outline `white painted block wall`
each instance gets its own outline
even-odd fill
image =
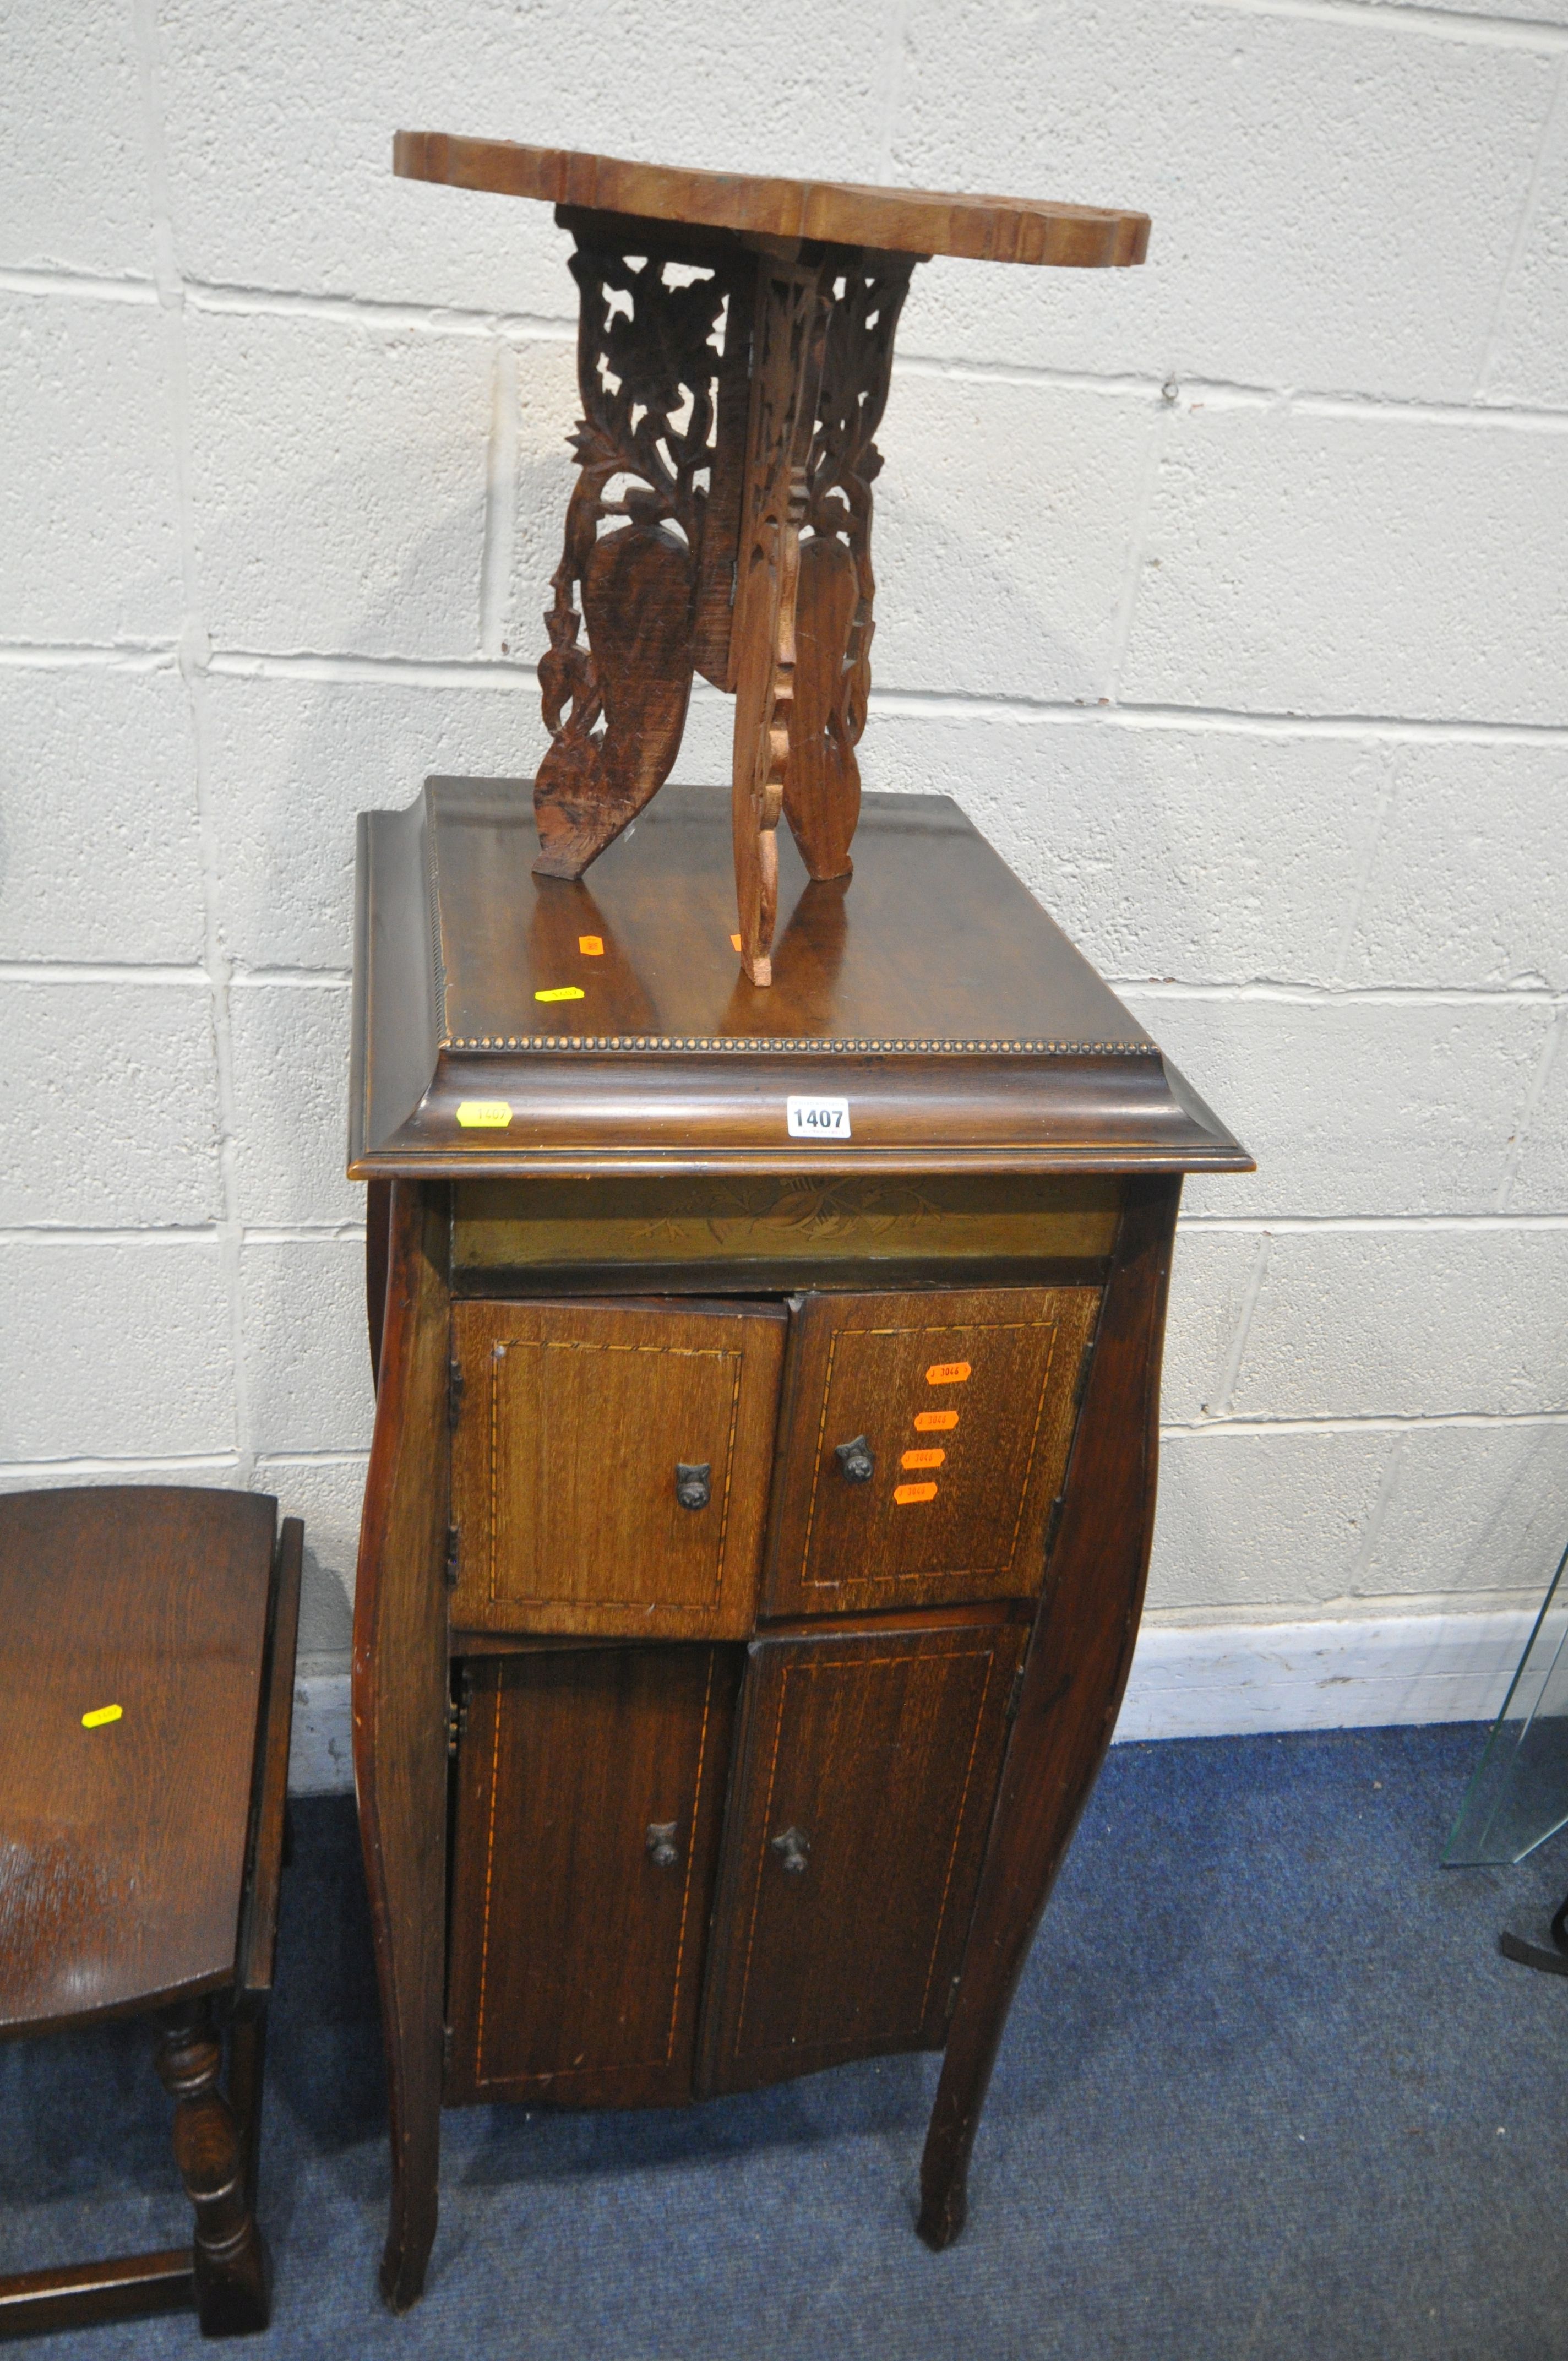
[[[532,671],[569,479],[573,333],[565,242],[545,209],[393,181],[391,131],[418,125],[696,163],[1133,203],[1155,217],[1149,264],[1135,274],[1039,273],[941,261],[916,274],[883,438],[876,694],[862,754],[868,785],[953,792],[1256,1153],[1257,1177],[1191,1188],[1175,1279],[1151,1631],[1127,1727],[1141,1730],[1485,1709],[1568,1526],[1568,1],[884,0],[883,5],[348,0],[20,0],[0,21],[0,1023],[5,1065],[0,1483],[168,1478],[264,1485],[306,1518],[312,1569],[302,1659],[320,1778],[342,1777],[340,1691],[370,1403],[362,1328],[360,1196],[342,1179],[354,814],[410,800],[428,770],[532,771],[544,744]],[[684,766],[722,775],[727,718],[711,695],[696,702]]]

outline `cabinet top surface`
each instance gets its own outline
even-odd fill
[[[740,970],[735,940],[729,790],[669,785],[578,883],[534,876],[532,798],[521,783],[450,780],[432,784],[430,823],[444,981],[444,1034],[453,1046],[495,1048],[585,1037],[620,1047],[717,1040],[885,1049],[906,1043],[1082,1049],[1111,1054],[1151,1049],[1152,1042],[949,797],[873,794],[863,797],[851,879],[812,883],[785,829],[779,829],[779,911],[772,986],[755,987]]]
[[[1146,250],[1150,221],[1142,212],[1087,207],[1039,200],[867,186],[652,165],[590,154],[429,132],[401,131],[394,140],[394,171],[403,177],[539,200],[576,208],[749,235],[989,260],[1085,268],[1117,267],[1141,263]]]
[[[811,883],[785,829],[779,829],[779,921],[771,988],[748,982],[734,947],[729,791],[670,785],[579,882],[535,877],[532,795],[520,780],[432,779],[415,806],[361,818],[351,1174],[771,1170],[804,1155],[831,1170],[1244,1169],[1245,1154],[1165,1063],[1155,1045],[948,797],[868,794],[862,804],[852,880]],[[849,1098],[849,1132],[836,1141],[790,1139],[785,1099],[814,1091]]]

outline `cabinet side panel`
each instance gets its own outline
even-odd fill
[[[920,2235],[932,2246],[946,2246],[964,2225],[969,2154],[1013,1992],[1042,1909],[1110,1741],[1135,1645],[1149,1554],[1156,1494],[1160,1359],[1179,1180],[1132,1181],[1107,1289],[1058,1534],[1009,1742],[923,2163]]]
[[[445,1385],[448,1312],[443,1261],[446,1225],[444,1190],[400,1180],[393,1185],[389,1228],[389,1272],[376,1419],[362,1521],[355,1609],[353,1695],[355,1773],[388,2058],[393,2178],[392,2214],[382,2273],[383,2290],[394,2309],[405,2309],[418,2296],[435,2225],[444,1927],[446,1598],[443,1576],[447,1516]]]

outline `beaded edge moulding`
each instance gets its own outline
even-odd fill
[[[1151,1043],[937,1039],[902,1040],[842,1039],[808,1037],[784,1038],[747,1037],[678,1038],[671,1037],[521,1036],[452,1038],[439,1042],[442,1051],[587,1050],[697,1052],[868,1054],[1022,1054],[1159,1059],[1158,1046]]]

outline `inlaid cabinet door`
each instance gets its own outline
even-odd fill
[[[753,1626],[786,1316],[779,1306],[646,1302],[479,1302],[455,1303],[452,1315],[456,1386],[451,1495],[456,1579],[451,1616],[456,1630],[693,1638],[747,1635]]]
[[[1036,1596],[1042,1582],[1047,1523],[1064,1478],[1081,1367],[1099,1309],[1100,1290],[1072,1286],[856,1295],[815,1294],[797,1301],[792,1324],[779,1488],[770,1552],[766,1609],[778,1616]]]
[[[444,2093],[451,2103],[514,2098],[601,2105],[676,2102],[690,2095],[693,2044],[740,1650],[658,1645],[543,1651],[470,1662],[456,1774],[448,2015],[452,2030]]]
[[[1011,1691],[1027,1638],[1017,1623],[974,1620],[920,1630],[893,1627],[756,1642],[751,1651],[727,1822],[701,2045],[701,2088],[737,2091],[863,2055],[941,2044],[959,1969],[1005,1744]]]

